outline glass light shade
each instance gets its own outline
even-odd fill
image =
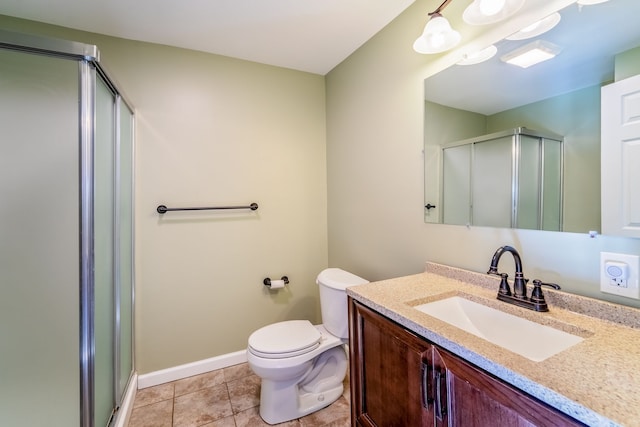
[[[477,0],[478,2],[479,11],[486,16],[492,16],[500,12],[504,8],[506,0]]]
[[[475,0],[463,11],[463,20],[470,25],[483,25],[492,24],[503,20],[515,14],[524,4],[526,0]]]
[[[480,63],[485,61],[493,57],[497,52],[497,48],[494,44],[488,47],[476,52],[469,54],[464,55],[463,59],[456,64],[460,65],[472,65]]]
[[[452,29],[448,21],[439,14],[434,14],[426,25],[422,35],[416,39],[413,45],[414,50],[419,53],[426,54],[440,53],[455,47],[460,41],[461,38],[460,33]]]
[[[535,37],[544,33],[552,29],[559,23],[561,19],[561,15],[557,12],[553,14],[524,28],[517,32],[506,38],[508,40],[524,40],[530,38]]]

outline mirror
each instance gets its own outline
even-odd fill
[[[495,44],[498,53],[489,60],[475,65],[454,65],[439,73],[425,79],[424,147],[425,159],[425,222],[544,229],[541,225],[522,225],[517,222],[504,225],[484,223],[473,217],[474,205],[489,204],[495,209],[500,205],[508,207],[541,205],[543,197],[536,202],[494,199],[493,187],[486,188],[466,207],[459,207],[456,215],[447,215],[446,187],[450,188],[450,170],[444,172],[443,149],[484,135],[526,128],[534,132],[558,135],[562,138],[560,231],[583,232],[600,229],[600,88],[615,80],[614,64],[618,55],[640,46],[640,25],[634,22],[640,11],[640,2],[636,0],[611,0],[605,3],[582,6],[574,3],[560,11],[561,20],[553,29],[536,37],[524,40],[503,40]],[[500,60],[504,55],[535,40],[544,40],[560,47],[561,51],[555,58],[523,69]],[[495,175],[495,169],[491,169],[486,175]],[[461,216],[460,211],[472,212]],[[475,180],[466,176],[462,180]],[[640,64],[640,52],[636,57]],[[523,152],[522,157],[531,158]]]

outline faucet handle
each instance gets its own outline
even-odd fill
[[[556,290],[560,290],[561,289],[560,285],[553,283],[546,283],[541,281],[537,279],[534,279],[533,282],[534,287],[536,287],[545,286],[550,287]]]
[[[561,287],[554,283],[545,283],[537,279],[533,280],[533,281],[534,290],[533,288],[531,295],[530,300],[535,303],[541,304],[545,303],[545,299],[541,287],[545,286],[553,288],[560,291]]]
[[[501,276],[501,280],[498,293],[504,295],[511,296],[512,294],[507,280],[508,278],[508,274],[504,273],[500,273],[499,275]]]

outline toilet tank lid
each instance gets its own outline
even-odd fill
[[[316,281],[317,284],[322,284],[334,289],[343,290],[347,287],[360,284],[369,283],[367,280],[339,268],[327,268],[318,274]]]

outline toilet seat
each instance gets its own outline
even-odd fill
[[[302,355],[310,352],[316,349],[320,346],[322,335],[319,330],[315,327],[307,320],[294,320],[280,322],[262,327],[250,335],[248,342],[248,347],[249,351],[259,357],[270,359],[276,359],[287,358]]]

